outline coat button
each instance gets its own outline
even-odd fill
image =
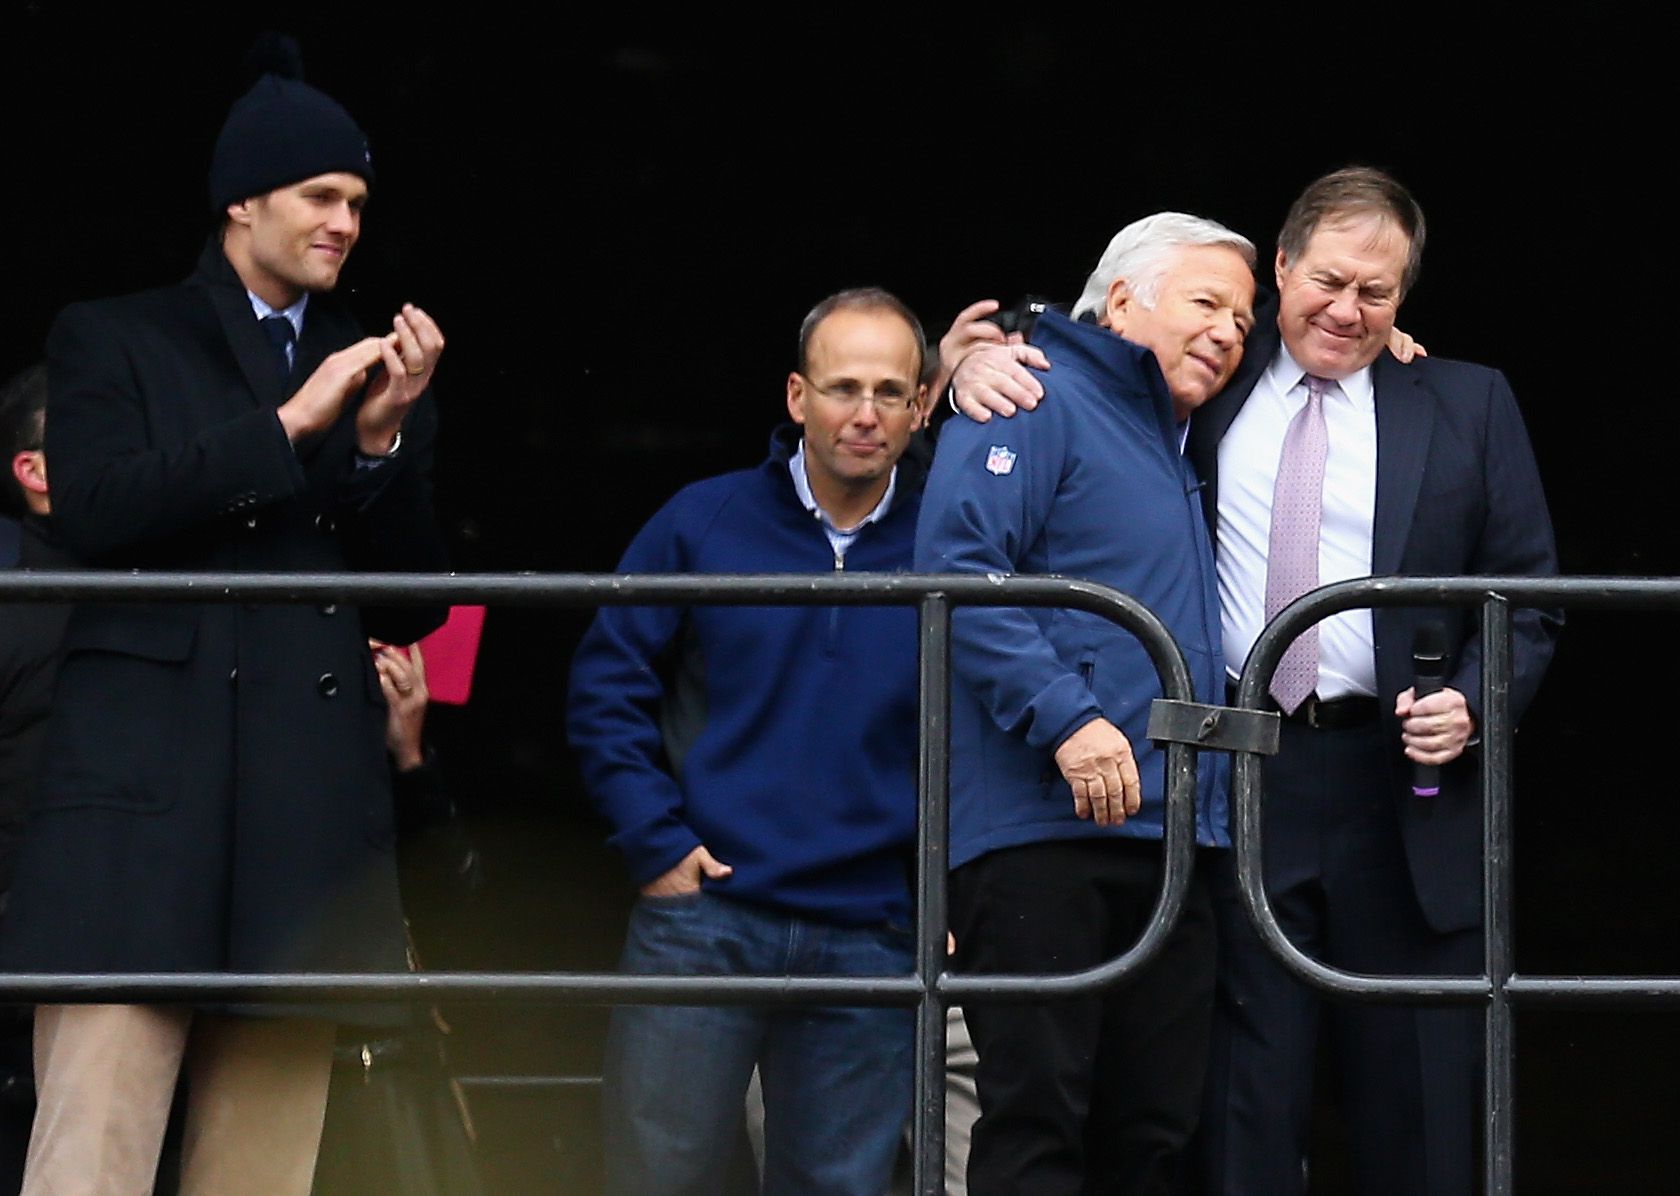
[[[238,670],[236,666],[230,670],[228,678],[230,682],[236,682],[238,677]]]
[[[332,516],[322,512],[316,516],[314,522],[315,528],[324,534],[333,534],[336,530],[336,522]]]
[[[319,612],[324,616],[331,616],[336,614],[337,608],[336,603],[324,603],[319,608]]]
[[[336,676],[331,673],[325,673],[318,679],[317,688],[320,695],[327,698],[335,696],[338,691],[339,685]]]
[[[255,530],[258,525],[258,521],[256,517],[250,517],[245,520],[244,525],[247,530]]]

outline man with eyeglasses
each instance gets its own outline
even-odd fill
[[[909,885],[916,820],[916,617],[909,608],[885,607],[603,607],[573,657],[568,731],[588,786],[640,888],[620,966],[626,973],[852,975],[908,973],[914,965]],[[913,1019],[907,1008],[621,1007],[614,1011],[607,1045],[603,1118],[608,1192],[628,1196],[712,1192],[729,1161],[753,1067],[760,1070],[766,1111],[763,1192],[771,1196],[882,1196],[911,1104]],[[765,463],[684,488],[641,529],[618,566],[623,573],[903,571],[909,567],[924,469],[904,453],[924,417],[923,334],[912,312],[888,292],[870,289],[844,291],[820,302],[804,320],[785,398],[793,423],[777,429]]]

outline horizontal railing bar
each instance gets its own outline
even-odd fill
[[[1546,577],[1524,576],[1472,576],[1410,577],[1385,576],[1355,579],[1329,584],[1314,590],[1288,604],[1267,626],[1286,643],[1304,628],[1342,611],[1378,607],[1436,605],[1475,606],[1495,594],[1515,607],[1535,607],[1556,604],[1572,608],[1612,608],[1617,610],[1680,609],[1680,586],[1673,578],[1596,576]]]
[[[922,982],[913,975],[870,977],[732,977],[730,994],[715,993],[717,976],[624,976],[618,973],[490,972],[426,972],[422,973],[288,973],[0,974],[0,1003],[66,1003],[97,999],[307,1002],[326,999],[348,1002],[515,999],[527,1003],[651,1003],[677,995],[694,1004],[800,1003],[822,998],[868,1005],[911,1005],[921,996]],[[1669,1001],[1680,997],[1680,977],[1512,976],[1507,991],[1526,1004],[1598,1000]],[[1049,977],[944,974],[936,987],[945,998],[986,997],[1010,1002],[1083,991],[1119,980],[1130,965],[1126,955],[1095,969]],[[1470,1004],[1486,1000],[1491,992],[1486,977],[1421,978],[1369,976],[1324,969],[1319,981],[1327,989],[1353,998]]]
[[[1129,595],[1098,583],[1058,577],[890,573],[803,574],[509,574],[227,573],[0,570],[0,601],[132,601],[199,603],[225,601],[296,603],[340,601],[383,605],[476,602],[526,606],[662,604],[779,605],[916,605],[927,593],[946,593],[965,605],[1062,607],[1104,614],[1122,610],[1155,626],[1160,622],[1148,608]]]
[[[71,1003],[94,1000],[149,1002],[185,1001],[294,1003],[327,1000],[335,1002],[516,1000],[521,1002],[642,1004],[667,1002],[673,996],[695,1005],[807,1003],[816,1000],[861,1005],[911,1005],[922,995],[923,983],[914,975],[870,977],[690,976],[627,976],[615,973],[496,972],[341,973],[180,973],[0,975],[0,1001]],[[728,980],[729,992],[719,992],[719,979]]]
[[[1513,975],[1506,983],[1507,992],[1525,1004],[1566,1004],[1577,1001],[1584,1003],[1622,1004],[1648,1001],[1670,1002],[1680,998],[1680,977],[1575,976],[1575,977]]]
[[[822,977],[649,975],[627,976],[620,973],[427,971],[418,973],[0,973],[0,1003],[74,1003],[99,999],[142,1002],[191,1000],[300,1002],[327,999],[346,1002],[447,999],[461,1001],[516,999],[528,1002],[641,1004],[660,1003],[675,995],[690,1004],[792,1004],[823,1000],[862,1005],[913,1005],[924,991],[924,982],[916,975]],[[1041,997],[1084,993],[1113,985],[1159,944],[1139,942],[1130,951],[1097,967],[1051,976],[942,974],[935,989],[950,1000],[979,995],[1011,1003]],[[719,980],[727,982],[730,992],[717,992]]]
[[[810,604],[813,594],[834,605],[915,604],[923,594],[941,591],[963,606],[1059,606],[1101,614],[1117,606],[1148,613],[1135,599],[1111,588],[1084,580],[1039,576],[979,576],[968,574],[721,574],[715,575],[480,573],[474,574],[250,573],[0,570],[0,601],[307,602],[332,601],[399,604],[484,602],[514,605],[623,605],[645,602],[786,605]],[[1368,578],[1325,585],[1290,606],[1303,626],[1340,611],[1361,607],[1434,604],[1473,605],[1495,592],[1518,606],[1559,602],[1574,607],[1614,606],[1618,609],[1680,609],[1680,587],[1672,578],[1586,577]]]

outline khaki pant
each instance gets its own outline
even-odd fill
[[[150,1196],[176,1082],[184,1066],[189,1091],[182,1150],[181,1196],[307,1196],[311,1186],[326,1102],[334,1036],[333,1024],[317,1020],[241,1018],[172,1007],[106,1005],[98,1006],[40,1006],[36,1012],[34,1045],[38,1100],[21,1196]]]

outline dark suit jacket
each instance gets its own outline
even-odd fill
[[[442,622],[442,610],[359,611],[344,607],[108,603],[77,607],[69,623],[45,761],[0,946],[0,959],[19,970],[155,970],[404,967],[393,853],[392,804],[383,742],[384,704],[365,636],[407,642]],[[435,421],[427,399],[409,418],[398,458],[370,470],[355,470],[353,410],[316,441],[292,450],[273,410],[286,397],[273,353],[219,244],[210,243],[195,274],[181,286],[67,308],[50,333],[48,435],[57,534],[82,562],[95,566],[218,571],[435,570],[446,568],[427,478]],[[327,355],[360,337],[354,321],[327,295],[314,296],[307,310],[293,378],[300,384]]]
[[[1403,365],[1385,352],[1374,363],[1377,458],[1372,570],[1374,575],[1551,575],[1558,569],[1550,521],[1531,447],[1508,383],[1498,370],[1431,357]],[[1448,684],[1464,693],[1475,711],[1481,703],[1479,611],[1391,607],[1373,612],[1379,703],[1392,733],[1393,755],[1381,763],[1396,798],[1412,880],[1425,916],[1434,928],[1443,932],[1480,924],[1482,829],[1476,753],[1470,751],[1443,771],[1442,793],[1423,800],[1411,795],[1392,698],[1414,683],[1411,652],[1415,629],[1431,618],[1443,622],[1454,654]],[[1279,348],[1276,325],[1266,320],[1250,339],[1239,375],[1191,419],[1189,451],[1205,483],[1204,502],[1210,523],[1217,531],[1218,444]],[[1549,662],[1562,620],[1560,611],[1513,611],[1514,674],[1511,689],[1512,714],[1519,717],[1532,699]]]

